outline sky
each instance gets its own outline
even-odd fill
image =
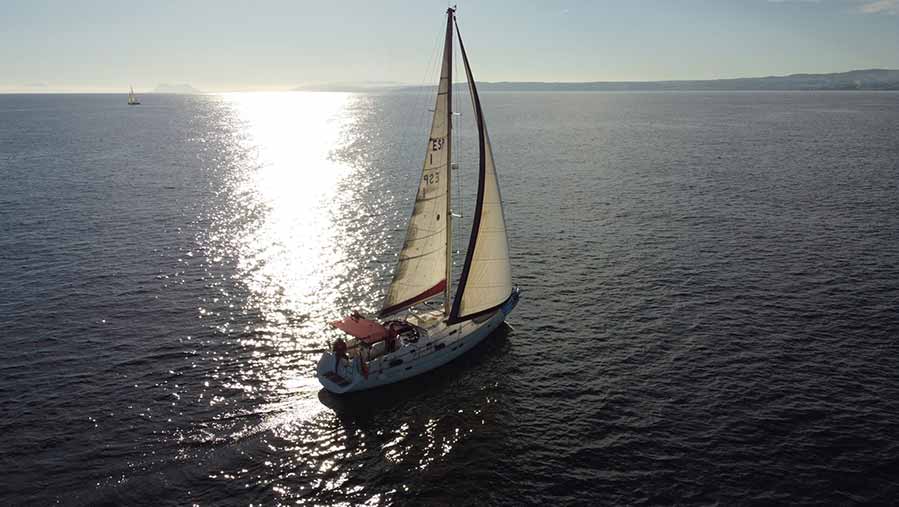
[[[431,64],[440,47],[447,0],[307,0],[207,1],[191,0],[126,3],[115,1],[0,0],[0,91],[120,91],[133,84],[136,91],[151,91],[160,83],[187,83],[203,91],[287,90],[309,84],[387,82],[418,85],[429,83],[436,74]],[[458,0],[457,19],[478,81],[596,81],[701,79],[832,72],[869,68],[899,68],[899,0],[568,0],[519,2],[492,0]]]

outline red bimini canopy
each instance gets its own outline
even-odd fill
[[[367,344],[372,344],[385,339],[389,331],[378,322],[364,318],[356,312],[340,321],[331,322],[330,325],[341,330]]]

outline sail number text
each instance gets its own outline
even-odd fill
[[[443,147],[445,142],[445,138],[429,138],[429,143],[431,152],[440,151]],[[429,163],[433,165],[433,153],[430,153],[428,157],[429,159]]]

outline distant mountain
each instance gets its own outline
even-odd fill
[[[478,83],[479,89],[501,91],[690,91],[795,90],[899,90],[899,70],[891,69],[870,69],[828,74],[795,74],[784,76],[703,80],[643,81],[561,83],[547,82],[490,82]]]
[[[478,82],[478,91],[755,91],[846,90],[899,90],[899,69],[869,69],[827,74],[795,74],[784,76],[776,76],[706,80],[636,81],[559,82]],[[463,83],[454,83],[454,90],[465,91],[468,86]],[[435,86],[417,87],[402,87],[403,90],[431,89]]]
[[[203,92],[194,88],[188,84],[174,84],[162,83],[157,86],[152,93],[177,94],[202,94]]]

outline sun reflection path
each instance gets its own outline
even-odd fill
[[[341,135],[353,118],[346,109],[353,96],[348,94],[272,93],[250,93],[226,95],[242,122],[243,144],[255,159],[248,166],[253,174],[244,180],[241,194],[257,200],[264,208],[263,218],[234,241],[240,256],[239,270],[246,275],[245,282],[258,299],[254,302],[263,310],[266,321],[278,324],[287,323],[286,310],[302,315],[324,311],[335,303],[338,294],[331,282],[345,273],[348,254],[343,248],[340,227],[334,221],[354,200],[352,187],[339,187],[340,181],[353,171],[352,167],[330,156],[345,140]]]
[[[313,362],[330,331],[325,323],[343,309],[340,299],[378,285],[378,271],[366,269],[366,255],[360,255],[354,243],[363,235],[353,229],[362,223],[359,193],[370,175],[358,157],[339,156],[358,144],[360,116],[359,97],[350,93],[228,93],[219,97],[228,113],[224,116],[225,128],[230,134],[229,170],[224,176],[225,197],[212,215],[207,244],[208,256],[214,262],[228,259],[243,297],[233,297],[222,289],[222,302],[228,304],[227,317],[199,308],[199,317],[216,321],[218,333],[236,338],[241,348],[236,353],[237,369],[211,375],[232,392],[240,392],[266,404],[257,413],[265,414],[279,411],[285,400],[314,399],[319,384],[310,381]],[[324,409],[316,403],[303,403],[303,410],[287,409],[293,420],[312,418]],[[232,408],[239,413],[246,409],[235,400]]]

